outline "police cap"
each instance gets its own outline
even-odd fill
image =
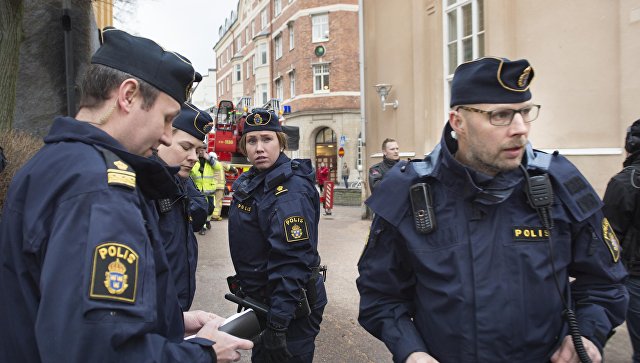
[[[182,105],[180,113],[174,120],[172,124],[174,128],[181,130],[195,137],[200,140],[204,140],[205,136],[213,128],[213,121],[211,116],[206,112],[199,109],[191,103],[186,102]]]
[[[279,118],[273,111],[260,108],[254,108],[246,117],[244,126],[243,133],[246,133],[254,131],[269,131],[282,132],[282,128],[279,122]]]
[[[193,83],[197,77],[193,67],[188,59],[174,52],[164,50],[161,46],[149,39],[133,36],[121,30],[109,27],[102,31],[102,44],[91,59],[91,64],[99,64],[116,69],[142,79],[182,104],[187,100]]]
[[[532,96],[529,88],[534,75],[533,69],[526,59],[511,61],[505,58],[485,57],[459,65],[456,70],[452,81],[450,107],[468,104],[479,104],[520,103],[530,100]]]

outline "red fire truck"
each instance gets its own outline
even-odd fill
[[[246,156],[241,153],[238,147],[244,125],[244,121],[247,114],[250,110],[250,98],[244,98],[240,100],[241,109],[237,109],[231,101],[225,100],[220,101],[216,110],[214,120],[215,126],[207,136],[207,152],[213,151],[218,155],[218,160],[229,164],[236,168],[236,173],[230,172],[225,172],[226,180],[226,185],[225,192],[222,204],[224,209],[230,206],[232,198],[232,185],[241,173],[248,170],[251,166],[247,162]],[[283,126],[283,131],[289,136],[289,150],[298,150],[299,131],[298,127],[288,126]],[[279,109],[279,101],[274,99],[265,104],[262,108],[270,109],[280,114]]]

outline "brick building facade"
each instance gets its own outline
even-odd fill
[[[351,180],[358,179],[358,165],[362,165],[359,157],[360,101],[359,50],[358,37],[358,9],[357,0],[240,0],[237,8],[219,29],[220,39],[214,47],[217,59],[217,79],[216,88],[218,100],[232,100],[236,105],[243,100],[251,107],[260,107],[272,99],[280,100],[280,111],[290,107],[290,112],[283,115],[285,125],[296,126],[300,128],[300,149],[289,153],[292,157],[312,159],[315,165],[324,162],[332,168],[331,180],[341,180],[341,165],[345,161],[352,171]],[[344,158],[339,158],[338,151],[341,146],[344,150]]]

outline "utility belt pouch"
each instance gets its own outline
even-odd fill
[[[297,319],[309,316],[311,312],[311,310],[308,298],[307,299],[307,294],[305,289],[300,289],[300,293],[301,297],[299,301],[296,309],[294,313],[294,319]]]
[[[310,307],[314,307],[318,299],[317,286],[318,280],[322,277],[323,281],[326,281],[326,273],[327,269],[326,265],[320,265],[322,266],[312,268],[312,273],[310,278],[307,284],[307,295],[308,303]]]

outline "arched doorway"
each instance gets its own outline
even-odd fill
[[[335,132],[330,127],[325,127],[316,133],[315,143],[316,165],[316,169],[323,162],[329,167],[330,171],[329,179],[332,181],[337,181],[337,144]]]

